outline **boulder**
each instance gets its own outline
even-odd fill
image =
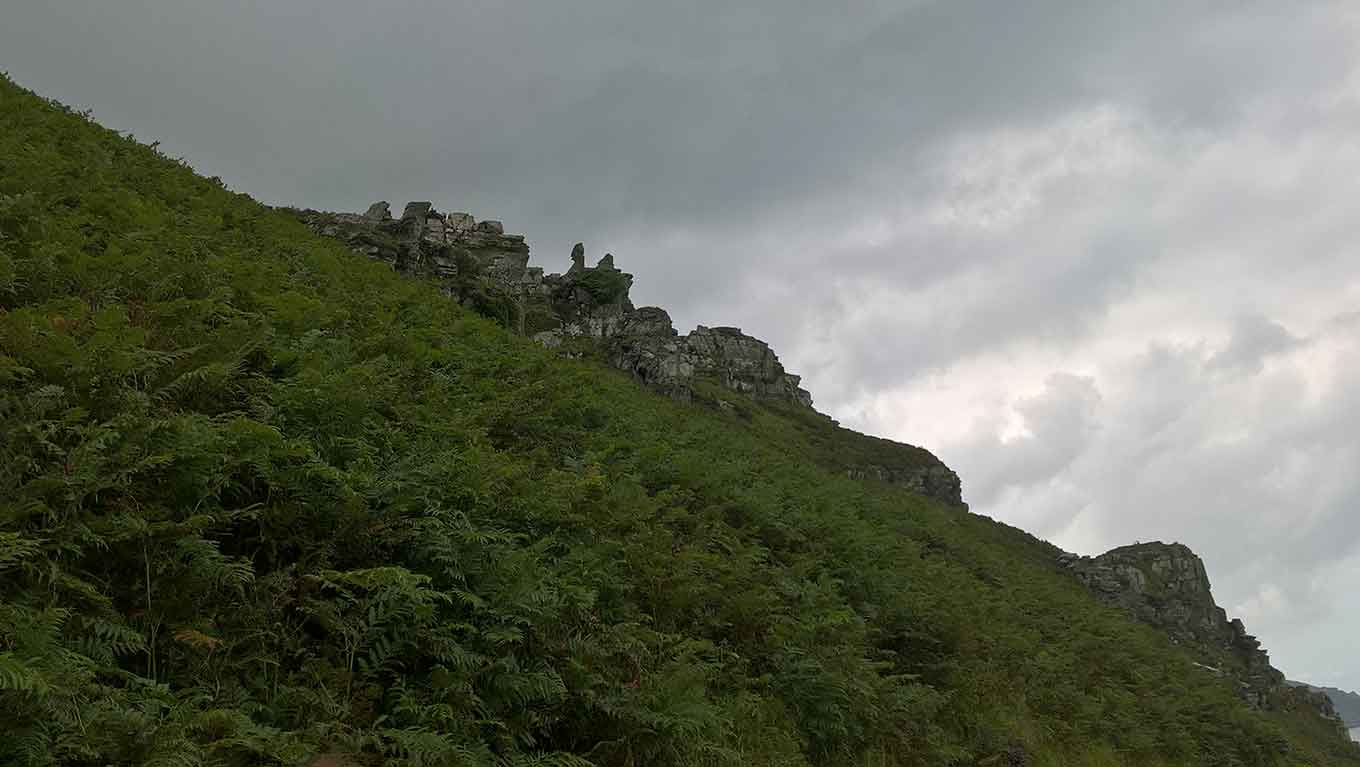
[[[427,201],[414,201],[407,203],[403,211],[402,218],[403,221],[414,220],[418,220],[422,222],[427,218],[433,209],[432,203]]]
[[[392,220],[391,210],[387,201],[378,201],[369,206],[363,217],[368,221],[374,223],[380,223]]]

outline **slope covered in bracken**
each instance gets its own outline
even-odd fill
[[[590,360],[568,360],[460,307],[432,284],[402,276],[90,120],[0,80],[0,764],[303,765],[323,753],[344,764],[521,765],[1358,764],[1354,750],[1305,712],[1255,712],[1158,632],[1100,604],[1053,563],[1057,550],[1019,531],[879,482],[851,480],[832,458],[859,436],[757,401],[722,408],[671,401]]]

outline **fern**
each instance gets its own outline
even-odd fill
[[[0,571],[13,567],[26,560],[37,556],[42,550],[42,541],[25,537],[19,533],[0,531]]]
[[[448,736],[420,728],[386,729],[380,731],[383,754],[411,767],[480,767],[489,763],[487,755],[451,740]]]
[[[10,652],[0,652],[0,691],[8,691],[32,694],[40,698],[46,697],[51,691],[51,687],[42,673]]]
[[[146,767],[202,767],[206,764],[205,757],[199,745],[191,740],[182,736],[175,735],[167,737],[158,738],[153,750],[144,763]]]

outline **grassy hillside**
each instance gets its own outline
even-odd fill
[[[561,359],[461,309],[429,285],[402,277],[128,139],[0,80],[0,764],[301,764],[320,752],[349,754],[353,763],[431,765],[1183,765],[1360,764],[1345,744],[1292,715],[1256,714],[1155,632],[1100,606],[1052,564],[1052,548],[1016,530],[877,483],[854,482],[828,461],[828,446],[857,439],[827,423],[799,422],[756,404],[727,410],[673,403],[600,366]]]

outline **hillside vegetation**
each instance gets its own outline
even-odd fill
[[[0,79],[0,765],[299,765],[325,752],[357,765],[1360,765],[1344,741],[1298,712],[1255,713],[1158,633],[1100,605],[1052,563],[1057,551],[1020,531],[881,483],[848,479],[832,447],[860,439],[826,421],[793,417],[755,402],[736,409],[672,402],[599,365],[563,359],[461,308],[426,282],[405,278],[135,142]]]

